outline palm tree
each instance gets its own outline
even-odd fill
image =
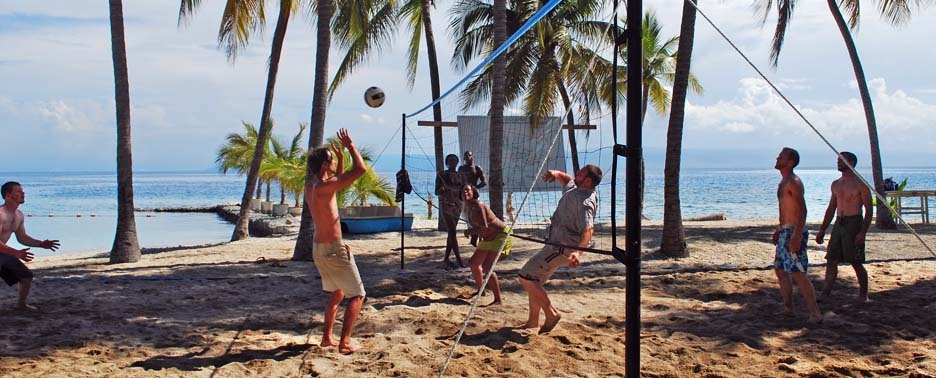
[[[289,20],[292,14],[298,10],[300,0],[281,0],[270,56],[266,89],[255,151],[247,173],[247,178],[236,225],[230,241],[240,240],[248,237],[251,195],[256,187],[264,150],[272,128],[270,118],[278,69],[283,45]],[[238,49],[247,45],[251,33],[262,29],[265,23],[264,0],[227,0],[219,32],[219,44],[225,46],[227,57],[233,63],[236,59]],[[182,0],[179,17],[180,22],[188,15],[192,13],[200,2],[199,0]],[[269,197],[269,187],[266,195]]]
[[[688,2],[684,2],[678,46],[679,53],[676,58],[671,107],[667,135],[667,141],[664,172],[664,203],[663,226],[661,244],[661,254],[672,257],[685,257],[689,256],[685,232],[682,220],[679,187],[681,154],[685,109],[685,102],[688,89],[690,85],[690,65],[693,46],[696,14],[696,8]]]
[[[583,113],[587,116],[588,112],[598,101],[605,98],[596,84],[604,81],[594,79],[603,74],[610,76],[610,65],[584,43],[611,45],[608,23],[589,19],[599,14],[602,2],[592,0],[579,0],[564,3],[558,6],[536,26],[535,32],[525,34],[507,50],[503,69],[494,68],[498,61],[483,70],[461,93],[465,109],[480,103],[490,94],[493,98],[499,74],[506,72],[503,93],[505,104],[522,98],[524,111],[533,118],[534,128],[540,119],[552,114],[561,103],[565,109],[570,109],[575,101],[585,104]],[[494,22],[497,13],[492,5],[475,0],[462,0],[451,9],[453,16],[450,26],[456,41],[454,64],[462,70],[474,59],[489,54],[499,45],[491,42],[491,36],[495,34]],[[538,10],[539,3],[512,1],[510,9],[505,9],[506,33],[513,33]],[[491,177],[495,177],[495,161],[500,159],[500,138],[492,132]],[[572,149],[573,167],[577,169],[577,154],[574,132],[570,129],[570,144]],[[496,209],[494,201],[501,197],[496,188],[491,185],[492,209]],[[569,124],[575,124],[571,111],[566,117]],[[497,122],[492,114],[492,124]]]
[[[216,159],[216,163],[221,171],[226,174],[229,170],[233,170],[240,174],[248,173],[251,168],[255,155],[259,137],[257,129],[250,123],[242,121],[244,129],[244,134],[230,133],[225,138],[226,142],[218,150]],[[265,156],[271,154],[269,143],[265,143],[261,157],[261,162]],[[257,186],[256,198],[259,199],[262,194],[262,186]]]
[[[839,7],[834,0],[827,0],[827,4],[842,36],[851,61],[858,85],[868,130],[874,190],[878,193],[884,193],[883,172],[876,122],[869,90],[855,44],[851,35],[849,29],[856,30],[858,26],[860,13],[860,0],[841,0],[841,6],[848,14],[848,23],[844,18]],[[770,57],[773,65],[777,65],[786,30],[791,19],[796,0],[777,0],[776,7],[778,14],[777,23],[771,49]],[[919,8],[924,2],[920,0],[880,0],[880,13],[894,25],[900,25],[908,21],[912,14],[912,7]],[[882,214],[891,214],[883,201],[877,201],[877,209],[876,226],[881,229],[895,229],[896,225],[891,217]],[[762,3],[754,3],[764,10],[765,21],[773,7],[773,0],[766,0]]]
[[[678,51],[677,46],[681,36],[674,36],[664,41],[661,39],[662,25],[652,11],[647,11],[644,16],[642,24],[643,33],[642,37],[643,47],[643,63],[641,117],[641,121],[643,125],[650,102],[659,115],[665,115],[671,102],[671,94],[668,88],[674,82]],[[696,93],[702,93],[702,86],[691,72],[688,72],[687,82],[689,89]]]
[[[321,146],[324,139],[324,133],[328,96],[327,92],[328,84],[328,57],[330,52],[331,38],[331,32],[330,28],[333,10],[332,0],[316,0],[313,5],[317,15],[316,28],[316,53],[314,73],[313,94],[308,151],[312,151],[316,148]],[[304,203],[300,225],[294,250],[292,260],[311,261],[314,231],[311,214]],[[310,167],[307,167],[307,177],[311,176]],[[305,188],[308,190],[308,181]]]
[[[132,153],[131,122],[131,113],[129,91],[129,81],[122,6],[122,0],[109,0],[109,6],[113,65],[114,69],[117,130],[117,159],[118,213],[116,233],[110,254],[109,263],[124,263],[140,261],[141,253],[136,228],[134,210]]]
[[[421,28],[425,35],[426,52],[430,79],[431,98],[434,103],[441,95],[441,90],[438,60],[435,39],[430,14],[430,6],[435,6],[431,0],[410,0],[402,5],[400,15],[407,19],[412,30],[408,51],[407,80],[410,87],[414,86],[418,64],[419,48],[421,44],[419,32]],[[436,164],[436,171],[444,170],[443,153],[443,136],[441,127],[434,127],[434,152]],[[433,105],[433,119],[436,124],[441,124],[443,118],[441,102]]]
[[[296,192],[287,188],[291,179],[287,173],[292,173],[290,169],[295,162],[301,160],[305,152],[300,145],[307,126],[305,123],[300,123],[300,128],[298,133],[292,138],[288,148],[277,138],[272,138],[272,153],[263,162],[261,169],[261,175],[267,180],[276,181],[280,184],[281,192],[281,197],[280,204],[286,204],[286,191]]]
[[[677,43],[681,42],[678,35],[665,40],[661,38],[662,26],[652,11],[647,11],[642,21],[642,45],[643,49],[642,66],[642,73],[641,124],[643,126],[649,104],[652,103],[655,110],[661,115],[665,115],[670,104],[671,96],[668,86],[673,83],[675,76],[675,67],[677,63]],[[693,74],[688,72],[687,83],[689,89],[696,93],[702,93],[702,87]],[[645,162],[641,158],[641,188],[645,187]],[[643,210],[643,193],[641,193],[640,206]]]
[[[506,104],[505,88],[506,80],[506,57],[502,54],[495,58],[491,65],[493,71],[492,78],[490,108],[489,112],[490,122],[489,147],[490,155],[489,200],[491,209],[498,218],[503,219],[503,156],[504,124],[503,111]],[[493,0],[493,42],[494,46],[501,46],[507,38],[507,23],[506,0]]]

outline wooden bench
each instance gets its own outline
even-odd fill
[[[895,209],[901,218],[906,215],[921,215],[923,223],[929,223],[929,208],[928,201],[929,197],[936,197],[936,190],[903,190],[901,191],[889,191],[885,192],[887,197],[896,199],[896,204]],[[920,201],[910,201],[910,204],[903,201],[908,198],[913,199],[917,199]]]

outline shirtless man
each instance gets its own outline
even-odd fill
[[[807,304],[809,311],[808,323],[816,323],[822,321],[822,316],[817,306],[814,289],[807,276],[808,261],[807,250],[808,232],[805,227],[807,211],[804,195],[804,187],[800,179],[792,170],[799,164],[799,153],[792,148],[784,147],[776,159],[775,168],[782,174],[782,179],[778,187],[777,193],[779,204],[779,223],[772,237],[773,242],[776,246],[774,266],[778,280],[786,314],[791,316],[793,312],[791,276],[796,283]]]
[[[332,293],[325,309],[324,327],[321,347],[337,346],[340,353],[345,354],[353,353],[358,347],[352,345],[350,337],[354,323],[359,314],[366,294],[353,256],[349,248],[342,242],[342,235],[336,199],[336,194],[339,190],[349,186],[367,171],[362,157],[353,142],[346,129],[340,129],[337,134],[341,147],[335,146],[317,148],[309,154],[308,164],[313,174],[310,185],[306,188],[305,199],[312,215],[314,224],[313,253],[314,262],[320,274],[324,291]],[[350,297],[345,313],[340,339],[337,344],[333,341],[332,333],[339,305],[346,295]],[[347,172],[343,171],[344,147],[352,155],[353,168]]]
[[[28,235],[24,223],[24,217],[23,212],[17,208],[25,202],[25,193],[21,185],[17,182],[10,181],[0,186],[0,193],[5,201],[0,211],[0,276],[10,287],[18,283],[18,299],[16,308],[20,310],[37,310],[32,306],[27,304],[27,299],[31,286],[33,274],[23,262],[30,262],[33,258],[33,254],[29,252],[29,248],[18,250],[7,245],[11,236],[15,234],[18,242],[23,245],[48,249],[55,251],[60,245],[59,240],[38,240]]]
[[[857,177],[852,169],[857,163],[857,156],[849,152],[841,152],[837,167],[842,176],[831,184],[831,197],[821,226],[816,236],[816,243],[823,244],[826,230],[835,214],[836,221],[831,233],[826,256],[827,262],[825,279],[822,293],[824,297],[830,294],[837,275],[839,263],[850,263],[855,271],[859,285],[859,294],[856,300],[860,303],[868,301],[868,275],[863,265],[865,258],[865,237],[871,223],[873,214],[870,189]]]

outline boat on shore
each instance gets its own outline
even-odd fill
[[[400,208],[396,206],[354,206],[339,209],[340,220],[343,233],[362,234],[388,232],[411,231],[413,224],[413,214],[409,213],[403,214]]]

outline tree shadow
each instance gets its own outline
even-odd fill
[[[184,371],[195,371],[204,368],[225,366],[230,363],[243,363],[255,360],[268,360],[283,361],[301,355],[310,349],[318,347],[308,344],[295,344],[282,346],[267,350],[249,349],[233,353],[228,353],[215,357],[208,357],[204,356],[208,350],[175,356],[160,355],[136,362],[129,366],[138,367],[149,370],[160,370],[174,368]]]

